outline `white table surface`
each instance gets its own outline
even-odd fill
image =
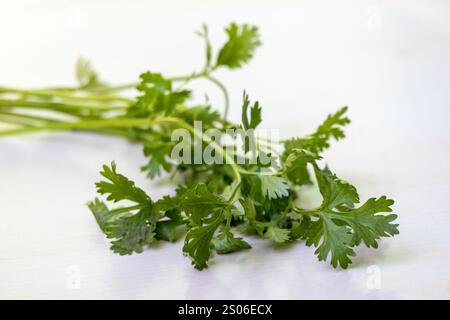
[[[396,200],[395,211],[399,216],[400,236],[383,240],[378,250],[359,249],[353,265],[349,270],[334,270],[327,264],[317,261],[312,249],[300,243],[280,249],[266,241],[250,238],[253,249],[242,253],[214,257],[208,269],[199,273],[181,253],[182,240],[175,244],[163,243],[138,255],[123,257],[113,254],[84,203],[96,196],[93,182],[98,180],[101,165],[115,159],[120,170],[130,176],[155,199],[172,191],[172,186],[151,182],[138,170],[144,159],[139,146],[129,144],[121,139],[69,133],[41,134],[0,140],[0,298],[138,298],[244,299],[285,298],[294,299],[341,298],[375,299],[450,298],[450,20],[450,3],[446,1],[363,1],[239,1],[235,0],[214,1],[12,1],[0,0],[0,85],[26,87],[73,84],[73,63],[80,54],[90,58],[104,78],[116,83],[133,81],[144,70],[160,71],[168,75],[188,73],[202,65],[203,43],[192,33],[204,22],[209,23],[214,43],[219,44],[224,38],[222,27],[231,21],[259,24],[264,44],[251,64],[240,72],[223,71],[218,75],[229,87],[232,104],[231,119],[239,118],[241,93],[244,88],[262,103],[265,128],[279,129],[282,137],[309,133],[329,113],[346,104],[353,123],[348,127],[346,139],[333,145],[325,155],[328,164],[340,176],[356,185],[363,199],[385,194]],[[208,83],[198,82],[193,86],[201,92],[207,90],[219,109],[222,104],[220,93]],[[305,200],[311,204],[319,199],[315,191],[308,191]]]

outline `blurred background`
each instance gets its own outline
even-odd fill
[[[445,0],[371,0],[221,1],[192,0],[144,1],[69,0],[11,1],[0,0],[0,86],[27,88],[75,84],[75,60],[81,56],[90,59],[103,79],[116,84],[134,82],[140,73],[149,70],[167,75],[187,74],[203,66],[203,43],[194,33],[208,23],[213,44],[217,48],[225,39],[223,28],[232,21],[259,25],[263,44],[249,65],[238,71],[221,71],[217,75],[228,87],[231,97],[230,119],[239,120],[242,89],[261,102],[265,128],[278,129],[282,138],[309,133],[330,113],[347,104],[352,124],[347,128],[347,139],[334,144],[324,156],[330,166],[340,176],[356,185],[363,199],[384,194],[396,200],[395,210],[400,218],[400,236],[382,241],[379,250],[359,249],[353,268],[344,271],[334,270],[326,264],[317,262],[312,249],[301,244],[281,249],[251,238],[254,249],[248,252],[216,257],[208,270],[198,273],[181,253],[182,242],[166,244],[132,257],[119,257],[112,253],[85,205],[95,194],[94,185],[101,165],[113,160],[155,199],[171,191],[173,187],[148,181],[138,168],[144,161],[141,149],[120,139],[68,133],[40,134],[0,140],[0,298],[221,298],[225,299],[322,298],[394,299],[399,298],[450,298],[450,232],[450,170],[448,165],[450,160],[450,2]],[[217,109],[222,110],[222,96],[213,85],[198,80],[191,87],[207,93]],[[194,97],[202,102],[201,94]]]

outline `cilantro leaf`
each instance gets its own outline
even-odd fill
[[[355,252],[351,249],[352,241],[352,236],[349,229],[344,226],[340,226],[331,220],[328,216],[324,215],[318,220],[311,223],[309,229],[306,233],[307,240],[305,244],[309,246],[313,244],[317,248],[314,254],[317,254],[319,261],[325,261],[331,252],[331,264],[336,268],[339,264],[342,268],[346,269],[351,262],[349,257],[355,255]]]
[[[339,208],[343,206],[349,207],[353,207],[354,203],[359,203],[359,196],[354,186],[340,179],[327,168],[320,170],[317,165],[314,165],[314,169],[316,177],[320,192],[323,198],[323,201],[321,207],[333,209],[334,208]]]
[[[287,156],[284,163],[283,171],[288,180],[292,182],[297,185],[307,184],[311,183],[308,170],[307,169],[307,164],[315,161],[321,159],[321,157],[307,150],[293,148]]]
[[[147,206],[134,215],[122,217],[112,221],[108,226],[107,237],[116,239],[111,242],[111,249],[116,253],[123,255],[132,254],[133,252],[142,253],[144,246],[152,243],[154,239],[154,233],[156,222],[156,217],[153,216],[152,206]]]
[[[158,240],[162,240],[166,241],[173,242],[176,240],[176,236],[177,228],[182,224],[180,221],[166,220],[164,221],[160,221],[157,223],[155,233],[156,231],[156,237]]]
[[[285,149],[285,157],[294,149],[305,149],[311,152],[318,154],[329,147],[330,139],[333,138],[338,141],[346,136],[341,128],[345,126],[351,122],[345,115],[348,109],[347,107],[343,107],[334,114],[329,115],[313,134],[303,138],[295,138],[288,140],[284,143]]]
[[[289,239],[290,230],[288,229],[284,229],[274,226],[269,226],[269,227],[265,233],[264,232],[265,237],[266,237],[271,240],[278,243],[282,243],[287,242],[290,238]]]
[[[88,206],[95,217],[100,228],[111,241],[111,250],[121,255],[143,252],[143,247],[153,242],[156,223],[160,216],[153,209],[153,204],[148,202],[146,206],[141,208],[136,214],[132,212],[138,208],[135,207],[121,208],[113,210],[109,210],[106,205],[97,198],[92,202],[88,203]]]
[[[347,107],[343,107],[334,114],[329,115],[323,123],[318,128],[314,133],[304,137],[300,137],[289,139],[284,142],[284,151],[281,159],[286,162],[288,157],[294,153],[295,157],[295,150],[305,150],[317,155],[330,146],[330,139],[333,138],[338,141],[346,136],[341,128],[345,126],[351,122],[345,115],[348,108]],[[307,160],[303,157],[297,158],[289,161],[292,164],[286,174],[289,180],[297,185],[312,184],[307,167]]]
[[[216,211],[228,207],[229,205],[223,198],[214,194],[210,192],[205,184],[200,183],[189,189],[182,194],[179,199],[181,208],[188,216],[194,224],[201,224],[202,219],[209,215],[212,211]]]
[[[145,143],[143,151],[145,156],[150,158],[147,164],[141,167],[141,171],[147,172],[147,176],[152,179],[153,179],[161,174],[161,170],[168,172],[172,169],[172,165],[168,159],[172,150],[173,146],[173,142],[168,142],[161,140],[155,140],[150,143]]]
[[[209,260],[211,253],[211,242],[216,231],[224,219],[224,215],[223,210],[215,210],[211,215],[202,219],[201,225],[194,226],[187,232],[183,248],[183,252],[189,255],[192,259],[192,263],[197,269],[201,270],[207,267],[207,261]]]
[[[258,101],[256,101],[250,109],[250,122],[248,119],[248,108],[250,105],[250,101],[248,95],[244,90],[243,97],[242,118],[242,123],[245,130],[252,129],[256,129],[257,126],[262,122],[261,115],[261,108]]]
[[[242,198],[241,197],[240,202],[244,210],[245,215],[248,220],[251,221],[255,220],[256,216],[256,212],[255,207],[253,202],[250,198],[246,197],[247,198]]]
[[[259,39],[258,28],[254,26],[250,26],[246,24],[240,25],[233,23],[225,30],[229,39],[220,50],[217,59],[216,66],[226,66],[232,69],[241,67],[243,64],[248,62],[253,56],[255,50],[261,43]]]
[[[186,90],[174,91],[172,89],[172,82],[166,79],[159,73],[146,72],[140,75],[141,81],[136,88],[144,94],[138,97],[137,101],[134,106],[130,107],[128,111],[128,115],[136,117],[137,116],[141,117],[159,113],[167,115],[172,113],[176,105],[180,104],[187,100],[190,96],[190,91]]]
[[[101,174],[110,181],[109,182],[103,181],[96,183],[98,193],[106,195],[108,200],[115,202],[123,200],[128,200],[137,204],[129,207],[124,207],[111,210],[101,200],[97,199],[87,204],[94,215],[99,226],[108,238],[113,239],[111,249],[118,254],[123,255],[142,252],[144,247],[154,241],[155,229],[158,221],[161,217],[159,210],[154,210],[154,206],[150,197],[141,189],[135,186],[135,183],[116,171],[116,166],[113,161],[110,167],[104,165]]]
[[[288,187],[286,183],[286,180],[280,177],[273,175],[265,174],[261,174],[258,176],[261,182],[261,187],[262,195],[271,199],[285,197],[289,195]]]
[[[179,208],[180,206],[179,199],[175,196],[172,197],[167,195],[158,200],[155,204],[155,206],[158,210],[166,212],[175,210]]]
[[[217,128],[217,125],[222,121],[222,116],[218,112],[214,110],[209,105],[203,106],[195,106],[181,110],[176,114],[187,123],[192,125],[196,121],[201,121],[203,129],[208,130],[206,129]]]
[[[231,232],[227,230],[223,230],[218,236],[218,237],[213,240],[214,248],[218,254],[225,254],[234,252],[239,251],[245,249],[250,249],[251,245],[239,237],[235,237]]]
[[[96,185],[98,193],[103,194],[108,194],[107,199],[111,201],[116,202],[123,200],[129,200],[141,204],[147,204],[151,202],[150,197],[141,189],[135,186],[135,183],[123,175],[116,172],[116,166],[115,162],[111,162],[111,167],[104,165],[103,170],[99,173],[103,176],[109,180],[109,182],[105,181],[97,182]]]
[[[107,228],[108,221],[114,217],[115,213],[110,211],[104,202],[97,198],[95,198],[94,201],[91,201],[87,204],[94,216],[100,229],[105,233]]]
[[[359,245],[362,241],[368,247],[378,248],[378,244],[377,240],[383,237],[393,236],[399,233],[398,228],[398,224],[393,224],[392,222],[397,219],[397,215],[393,214],[385,215],[376,214],[383,212],[390,212],[393,210],[389,207],[394,204],[394,201],[383,196],[379,198],[371,198],[358,209],[347,211],[348,212],[343,211],[341,215],[333,215],[333,218],[340,220],[353,229],[353,245]]]
[[[398,234],[397,224],[391,223],[398,217],[394,215],[378,215],[378,213],[393,211],[390,207],[394,202],[384,196],[378,199],[372,198],[358,208],[353,208],[355,204],[360,202],[355,187],[341,180],[327,169],[321,170],[314,163],[314,169],[323,200],[321,206],[312,212],[319,218],[313,222],[309,217],[304,219],[294,234],[306,240],[306,245],[313,245],[317,248],[315,252],[320,260],[326,260],[331,253],[331,264],[335,267],[340,266],[345,269],[351,262],[350,257],[355,255],[352,248],[363,241],[368,247],[378,247],[377,239]]]
[[[154,210],[160,213],[160,215],[169,219],[157,221],[156,230],[155,229],[157,239],[172,242],[176,241],[177,235],[177,231],[178,227],[183,225],[184,223],[181,213],[179,202],[177,196],[165,196],[154,203]]]
[[[76,63],[76,77],[79,84],[81,88],[85,89],[89,89],[99,87],[104,87],[107,85],[101,81],[100,81],[99,77],[97,73],[94,69],[90,61],[80,56]]]

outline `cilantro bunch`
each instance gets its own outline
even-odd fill
[[[124,175],[118,172],[115,162],[103,166],[101,173],[103,180],[96,183],[97,191],[104,199],[97,198],[88,204],[101,230],[111,241],[111,249],[121,255],[140,253],[148,246],[157,241],[177,241],[181,233],[185,233],[183,253],[191,258],[193,265],[200,270],[206,268],[213,253],[226,254],[252,248],[242,237],[257,236],[278,243],[299,241],[316,248],[315,253],[319,260],[329,260],[333,267],[347,268],[355,254],[354,248],[362,243],[368,247],[377,248],[380,239],[398,234],[397,215],[390,213],[394,201],[383,196],[361,203],[356,187],[341,179],[326,166],[321,165],[321,153],[330,146],[331,141],[344,138],[344,127],[351,122],[346,116],[347,106],[327,117],[312,134],[283,141],[272,142],[282,147],[279,154],[256,136],[257,162],[248,161],[245,151],[243,161],[236,161],[237,155],[228,151],[224,146],[203,135],[199,137],[203,145],[209,145],[219,157],[228,161],[216,164],[174,162],[170,156],[176,143],[171,139],[173,131],[182,128],[195,135],[194,122],[201,121],[204,129],[215,129],[225,134],[228,129],[257,129],[262,120],[262,109],[258,102],[252,103],[244,92],[241,123],[233,123],[227,120],[229,100],[226,88],[214,75],[215,70],[240,68],[250,60],[261,43],[257,27],[232,23],[225,30],[228,40],[214,53],[206,25],[198,34],[205,42],[205,64],[201,71],[184,76],[166,77],[158,73],[148,72],[141,74],[139,82],[115,86],[102,81],[86,59],[78,60],[76,73],[79,85],[74,87],[59,87],[29,90],[0,87],[0,121],[12,126],[0,132],[0,137],[43,131],[85,131],[124,137],[132,142],[141,144],[148,162],[141,167],[151,180],[166,172],[181,181],[174,193],[155,200]],[[222,116],[208,104],[194,104],[190,102],[191,91],[186,88],[189,82],[201,79],[212,82],[223,92],[225,108]],[[303,209],[299,187],[312,184],[315,180],[323,202],[315,209]],[[134,87],[139,94],[136,98],[130,98],[120,93]],[[260,161],[263,157],[272,159],[269,165]]]

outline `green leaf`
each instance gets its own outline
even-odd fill
[[[353,243],[358,246],[362,241],[368,247],[378,248],[377,240],[383,237],[393,236],[399,234],[398,228],[398,224],[391,223],[398,218],[395,214],[384,215],[376,214],[382,212],[390,212],[393,210],[389,207],[394,204],[394,201],[383,196],[377,199],[372,198],[362,205],[360,208],[346,212],[341,212],[341,214],[331,216],[344,222],[353,229]]]
[[[330,253],[331,255],[331,265],[336,268],[339,264],[345,270],[351,262],[349,257],[355,255],[355,252],[351,249],[352,241],[352,236],[349,229],[344,226],[339,226],[333,222],[330,218],[325,215],[317,221],[311,223],[309,231],[307,233],[308,239],[306,243],[309,246],[313,244],[317,248],[315,253],[318,257],[319,261],[325,261]]]
[[[165,93],[170,92],[172,88],[172,84],[170,80],[165,79],[160,73],[145,72],[140,75],[141,81],[137,87],[138,90],[142,92],[153,91],[153,90],[160,93]]]
[[[339,140],[345,137],[345,135],[342,128],[351,122],[345,115],[348,108],[347,107],[343,107],[334,114],[328,116],[326,119],[318,128],[314,133],[302,138],[294,138],[284,141],[284,147],[285,149],[282,156],[282,160],[286,163],[288,155],[291,155],[294,150],[305,150],[317,155],[330,146],[330,139],[333,138]],[[287,174],[289,180],[299,186],[312,183],[307,168],[307,162],[302,159],[295,161],[295,170],[290,170]]]
[[[192,228],[187,232],[183,248],[183,252],[190,256],[192,260],[192,264],[198,269],[201,270],[207,267],[207,261],[209,260],[211,253],[211,242],[215,232],[222,222],[223,222],[224,218],[223,210],[216,210],[208,217],[202,219],[202,224]]]
[[[111,167],[104,165],[103,167],[103,171],[100,172],[102,176],[109,180],[109,182],[105,181],[97,182],[96,185],[98,193],[103,194],[108,194],[107,199],[111,201],[116,202],[123,200],[129,200],[141,204],[146,204],[151,203],[150,197],[141,189],[135,186],[135,183],[123,175],[116,172],[116,166],[115,162],[111,162]]]
[[[218,254],[225,254],[251,248],[250,244],[249,244],[240,237],[236,237],[229,231],[223,230],[218,237],[214,239],[213,243],[215,249]]]
[[[262,195],[271,199],[286,197],[289,195],[288,187],[286,183],[286,180],[280,177],[273,175],[266,174],[262,174],[258,176],[261,182],[261,187]]]
[[[147,164],[141,167],[141,170],[147,173],[147,176],[151,179],[153,179],[161,174],[161,170],[168,172],[172,169],[172,165],[169,161],[170,154],[172,150],[173,146],[172,142],[166,142],[161,140],[157,140],[150,143],[145,143],[143,152],[145,156],[150,158]]]
[[[176,240],[177,228],[182,224],[178,221],[166,220],[168,221],[160,221],[157,223],[155,233],[156,231],[156,237],[158,240],[162,240],[166,241],[173,242]]]
[[[297,161],[299,161],[299,160],[303,163],[313,163],[317,160],[321,159],[321,157],[316,154],[304,149],[297,149],[295,148],[291,150],[291,151],[288,155],[284,163],[285,169],[292,169],[292,167],[295,167]]]
[[[283,243],[289,241],[289,237],[290,231],[289,229],[284,229],[274,226],[270,226],[264,234],[266,238],[278,243]]]
[[[97,73],[94,69],[90,61],[80,56],[76,63],[76,77],[79,84],[81,88],[88,89],[98,87],[104,87],[107,85],[100,81]]]
[[[309,173],[307,169],[307,164],[315,161],[322,158],[307,150],[293,148],[288,155],[285,160],[283,170],[288,180],[292,182],[297,185],[302,185],[311,183],[309,176]]]
[[[93,202],[88,203],[88,206],[94,215],[100,228],[111,241],[111,249],[117,254],[124,255],[143,252],[143,247],[153,242],[156,223],[160,216],[157,212],[154,211],[152,203],[148,203],[136,213],[132,213],[136,210],[136,207],[130,207],[120,208],[113,210],[109,210],[105,204],[96,198]]]
[[[378,245],[377,240],[382,237],[391,236],[398,234],[398,225],[391,223],[398,217],[394,215],[382,215],[377,213],[392,212],[390,207],[394,202],[384,196],[378,199],[372,198],[358,208],[353,208],[359,201],[359,197],[354,187],[348,183],[343,181],[327,169],[321,170],[314,164],[314,169],[323,200],[321,206],[312,212],[319,218],[313,222],[310,218],[303,219],[299,226],[295,228],[295,236],[305,239],[308,246],[313,245],[317,248],[315,252],[320,260],[325,260],[331,254],[331,264],[335,267],[339,266],[345,269],[351,262],[350,257],[355,255],[352,247],[358,245],[363,241],[367,246],[376,248]]]
[[[229,27],[225,29],[228,39],[219,52],[216,64],[218,66],[226,66],[232,69],[241,67],[242,65],[246,63],[253,57],[255,49],[261,44],[259,39],[258,28],[254,26],[250,26],[246,24],[240,26],[232,22]]]
[[[133,252],[142,254],[144,246],[151,244],[154,240],[154,233],[156,221],[155,217],[153,215],[152,206],[148,206],[132,216],[121,217],[111,222],[107,227],[108,232],[107,233],[108,238],[112,238],[117,239],[110,242],[112,243],[111,249],[116,253],[123,255],[132,254]]]
[[[203,218],[210,214],[214,211],[228,207],[229,205],[223,198],[214,194],[210,192],[205,184],[201,183],[190,188],[181,195],[179,199],[181,208],[195,224],[200,224]]]
[[[106,228],[109,220],[113,218],[114,216],[114,212],[111,212],[108,208],[104,202],[97,198],[95,198],[94,201],[88,202],[88,204],[87,204],[89,208],[93,214],[100,228],[103,232],[106,232]]]
[[[140,75],[141,81],[136,89],[144,94],[138,97],[136,104],[129,108],[128,113],[129,116],[138,117],[143,117],[155,114],[156,113],[167,115],[171,114],[174,110],[176,105],[183,103],[190,97],[190,91],[186,90],[174,91],[172,89],[172,82],[164,78],[161,74],[157,73],[146,72]]]
[[[255,220],[256,216],[256,212],[255,207],[253,201],[249,198],[242,198],[241,197],[240,202],[244,210],[246,218],[250,221]]]
[[[252,129],[256,129],[257,126],[262,122],[261,113],[261,108],[258,101],[256,101],[250,109],[250,122],[248,119],[248,109],[250,105],[250,101],[248,96],[244,90],[243,97],[242,118],[242,123],[245,130]]]
[[[176,196],[172,197],[167,195],[165,196],[164,196],[155,203],[155,206],[157,209],[165,212],[177,209],[180,207],[179,199]]]
[[[359,203],[359,196],[357,192],[355,187],[348,183],[340,179],[328,169],[320,170],[316,164],[314,169],[320,192],[323,198],[323,201],[321,207],[324,208],[329,208],[331,209],[342,206],[353,207],[354,203]]]
[[[207,130],[212,128],[216,128],[221,121],[222,117],[216,110],[212,110],[211,106],[195,106],[193,107],[187,108],[179,111],[177,115],[187,123],[193,125],[195,121],[200,121],[204,130]]]
[[[314,153],[318,154],[330,146],[330,139],[333,138],[338,141],[346,136],[341,128],[345,126],[351,122],[345,115],[348,109],[347,107],[343,107],[334,114],[329,115],[323,123],[318,128],[314,133],[302,138],[295,138],[288,140],[284,143],[285,148],[284,157],[285,159],[290,154],[293,149],[304,149]]]

